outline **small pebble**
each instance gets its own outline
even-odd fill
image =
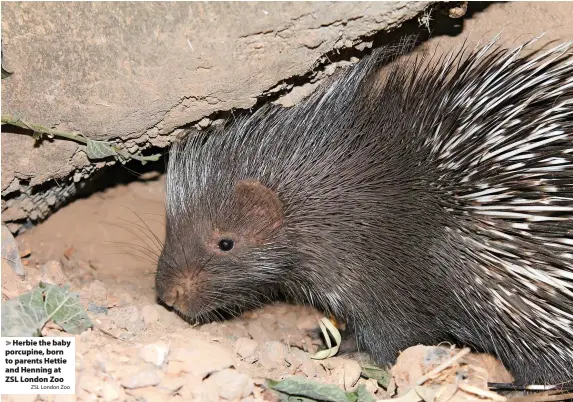
[[[263,326],[260,322],[256,321],[250,321],[247,325],[248,332],[252,339],[258,342],[265,342],[270,341],[277,338],[273,333],[273,332]]]
[[[17,274],[11,269],[2,269],[1,276],[2,295],[6,297],[13,298],[18,296],[22,293],[25,292],[23,284],[22,277]],[[5,262],[2,262],[3,267]]]
[[[79,388],[86,391],[90,393],[97,393],[101,388],[103,384],[102,379],[97,376],[92,372],[84,374],[79,377],[79,384],[76,384],[76,388]]]
[[[203,398],[202,395],[206,391],[204,385],[203,379],[195,376],[188,375],[182,378],[186,379],[185,380],[185,384],[177,393],[182,397],[184,401],[189,401],[198,400],[202,401],[210,398]],[[213,392],[215,401],[218,402],[218,396],[216,392]]]
[[[98,305],[105,306],[107,302],[107,290],[106,286],[100,280],[95,280],[90,283],[88,290],[90,300],[94,302],[94,303]]]
[[[15,239],[10,231],[6,226],[2,225],[1,232],[1,255],[3,259],[11,268],[17,275],[21,276],[25,276],[25,269],[23,265],[20,257],[20,253]]]
[[[225,337],[228,332],[227,330],[227,326],[225,323],[217,322],[212,322],[201,326],[201,332],[203,332],[207,333],[212,337],[221,337],[219,338]]]
[[[259,347],[259,363],[265,368],[269,370],[277,369],[286,365],[285,359],[288,353],[287,346],[280,342],[275,341],[271,342],[267,342]]]
[[[115,309],[111,309],[108,316],[114,319],[115,323],[121,328],[125,329],[129,332],[133,334],[137,334],[145,329],[145,323],[142,316],[136,306],[128,306],[121,308]]]
[[[169,346],[163,342],[157,342],[152,344],[147,345],[141,349],[140,354],[141,359],[148,363],[153,364],[157,366],[161,366],[165,360],[169,352]]]
[[[239,322],[241,323],[232,323],[229,328],[228,331],[227,336],[229,337],[233,337],[236,339],[244,337],[247,338],[249,337],[248,332],[244,324],[245,323]]]
[[[334,357],[323,361],[323,365],[331,370],[331,376],[337,378],[340,385],[343,385],[346,391],[353,391],[356,389],[358,380],[360,377],[362,370],[359,363],[357,361],[338,357]]]
[[[128,375],[121,380],[121,385],[126,388],[131,389],[141,388],[145,387],[154,386],[161,382],[161,378],[156,370],[144,370]]]
[[[309,354],[297,348],[291,348],[290,353],[286,357],[286,361],[291,364],[291,373],[296,374],[297,372],[301,372],[307,377],[311,378],[317,376],[317,367],[314,361],[311,359]]]
[[[350,391],[354,391],[361,374],[362,370],[359,363],[353,360],[348,360],[344,366],[344,384],[345,390]]]
[[[42,268],[42,279],[48,282],[59,285],[63,284],[67,282],[67,278],[63,271],[61,263],[55,260],[51,260],[44,264]]]
[[[123,332],[118,335],[118,338],[124,341],[131,341],[135,338],[135,334],[134,334],[130,332]]]
[[[114,320],[110,319],[106,317],[99,317],[95,319],[99,327],[105,331],[109,332],[114,331],[117,327]]]
[[[176,349],[170,356],[170,360],[178,360],[184,362],[186,371],[198,377],[204,378],[208,375],[212,373],[232,366],[234,363],[231,351],[219,345],[198,339],[191,339],[186,342],[186,349]]]
[[[157,387],[165,392],[172,393],[178,390],[188,383],[188,378],[184,377],[168,375],[165,375]]]
[[[134,301],[134,299],[132,295],[126,292],[124,292],[119,296],[119,300],[121,305],[128,305],[133,303]]]
[[[80,389],[76,394],[77,400],[84,402],[98,402],[99,400],[98,396],[83,389]]]
[[[26,240],[20,239],[19,238],[17,242],[18,244],[19,254],[21,258],[27,257],[31,255],[31,248],[29,244]]]
[[[167,374],[172,375],[178,375],[186,370],[186,363],[181,361],[176,360],[172,360],[168,362],[167,369]]]
[[[142,308],[142,309],[141,313],[143,317],[146,326],[149,326],[155,323],[159,320],[159,313],[155,305],[147,305]]]
[[[139,401],[152,402],[163,402],[168,397],[167,393],[162,392],[154,387],[144,387],[146,388],[141,388],[127,391],[129,394],[136,397]]]
[[[253,356],[259,344],[252,339],[244,337],[237,339],[235,346],[235,352],[243,359],[248,357]]]
[[[90,312],[94,314],[107,314],[108,310],[108,308],[103,306],[99,306],[94,303],[90,301],[88,304],[87,309]]]
[[[234,369],[225,369],[211,375],[204,383],[210,382],[214,383],[220,398],[231,401],[247,397],[253,392],[254,385],[252,380],[248,375],[241,373]]]
[[[104,383],[101,389],[100,394],[101,398],[106,402],[110,402],[119,399],[124,393],[121,387],[114,381],[109,381]]]

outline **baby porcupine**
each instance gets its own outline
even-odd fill
[[[172,148],[167,175],[166,239],[158,267],[156,286],[160,298],[190,318],[214,317],[218,312],[249,308],[283,293],[295,301],[310,303],[350,324],[359,346],[380,364],[393,363],[399,351],[418,343],[435,344],[448,339],[497,355],[520,383],[554,383],[573,379],[573,67],[568,43],[523,57],[523,46],[509,51],[490,44],[469,54],[446,55],[428,65],[419,59],[396,63],[383,75],[380,68],[388,52],[377,50],[300,104],[287,109],[269,105],[212,134],[191,136]]]

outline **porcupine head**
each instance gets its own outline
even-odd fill
[[[549,329],[546,338],[535,331],[548,326],[521,319],[526,301],[563,292],[552,299],[564,318],[573,308],[568,287],[539,286],[534,296],[519,276],[504,279],[523,259],[511,260],[502,240],[519,228],[530,231],[533,226],[478,216],[482,193],[491,190],[479,179],[499,172],[497,187],[520,200],[517,188],[512,194],[511,186],[535,186],[535,182],[518,182],[503,171],[542,167],[508,159],[484,159],[489,149],[508,147],[507,138],[496,134],[495,126],[516,119],[520,128],[536,125],[535,116],[540,115],[550,122],[562,120],[558,101],[534,104],[539,110],[509,108],[539,94],[519,80],[532,71],[508,62],[516,54],[472,55],[466,64],[456,65],[455,58],[426,68],[398,66],[381,75],[379,68],[382,53],[376,53],[344,72],[293,109],[268,106],[205,135],[191,135],[174,145],[170,154],[166,188],[166,237],[157,272],[156,287],[159,298],[190,319],[215,318],[222,313],[236,313],[284,295],[296,302],[310,303],[348,323],[354,329],[357,342],[380,364],[392,363],[399,351],[418,343],[433,344],[452,339],[498,355],[518,380],[566,380],[568,361],[573,355],[573,336],[567,330]],[[570,262],[550,258],[568,247],[555,245],[555,250],[532,248],[524,236],[523,248],[538,261],[546,258],[546,265],[536,264],[545,275],[571,268]],[[571,87],[558,83],[571,72],[570,64],[542,82],[556,99],[571,100]],[[510,93],[489,77],[498,70],[509,70],[506,81],[515,91]],[[523,145],[537,131],[518,130],[513,142]],[[485,93],[495,108],[471,104]],[[542,358],[547,339],[552,339],[554,351]],[[555,145],[571,143],[571,125],[565,127],[568,138]],[[570,222],[552,228],[570,233]],[[488,215],[505,213],[483,207]],[[571,152],[559,158],[571,163]],[[551,159],[556,147],[546,153]]]

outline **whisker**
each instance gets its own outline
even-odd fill
[[[159,239],[151,230],[147,224],[143,223],[143,225],[138,223],[130,221],[124,218],[118,217],[117,219],[126,223],[132,225],[141,230],[143,234],[145,234],[147,240],[150,240],[151,246],[156,247],[160,252],[163,246],[163,244]]]
[[[130,255],[137,258],[142,259],[154,265],[156,265],[156,261],[154,261],[145,256],[140,255],[132,253],[127,252],[124,252],[120,253],[106,253],[102,254],[105,256],[122,255]]]
[[[163,244],[162,242],[158,237],[151,229],[143,219],[133,210],[132,211],[130,207],[126,206],[127,208],[131,210],[134,215],[138,218],[141,223],[147,228],[149,232],[155,239],[160,250],[163,246]]]
[[[117,241],[108,241],[104,242],[107,243],[111,245],[119,245],[119,247],[128,247],[133,248],[139,250],[143,252],[144,251],[151,256],[158,258],[159,258],[159,253],[158,255],[155,251],[148,248],[142,245],[134,243]]]
[[[141,242],[151,249],[153,245],[149,245],[149,243],[136,232],[130,228],[128,227],[115,222],[105,222],[105,224],[115,226],[120,228],[130,233],[134,236],[138,238]],[[118,218],[118,219],[137,227],[142,228],[138,226],[138,225],[134,223],[121,218]]]

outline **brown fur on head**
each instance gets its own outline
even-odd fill
[[[273,240],[282,226],[284,217],[282,205],[276,193],[257,180],[251,179],[238,180],[226,198],[220,200],[220,208],[210,212],[208,222],[206,216],[194,216],[192,220],[177,223],[173,226],[184,227],[185,234],[194,240],[190,245],[187,239],[168,239],[160,260],[157,285],[160,298],[167,304],[173,306],[183,314],[193,318],[213,310],[209,304],[215,305],[219,308],[225,308],[225,284],[218,285],[217,275],[221,275],[222,282],[230,283],[232,277],[237,276],[238,283],[245,280],[250,281],[248,267],[242,267],[240,261],[255,250],[266,248]],[[258,298],[246,291],[242,295],[245,306],[258,302]],[[238,265],[231,272],[227,272],[226,266]],[[228,291],[236,293],[234,287],[228,287]],[[217,273],[217,266],[221,265],[221,272]],[[239,286],[237,297],[241,298]],[[208,264],[211,269],[204,269]],[[202,303],[209,306],[202,308]]]

